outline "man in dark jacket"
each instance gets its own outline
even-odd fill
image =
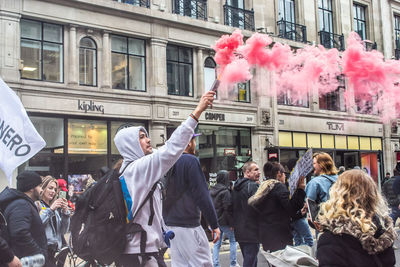
[[[225,170],[222,170],[217,173],[217,184],[210,189],[210,194],[213,200],[214,206],[216,211],[221,232],[221,237],[225,234],[226,237],[229,238],[230,244],[230,266],[234,267],[238,266],[237,261],[236,253],[237,249],[236,242],[234,235],[233,227],[232,206],[230,187],[231,182],[229,178],[229,172]],[[220,267],[219,260],[219,253],[222,241],[222,237],[217,241],[213,247],[213,267]]]
[[[396,179],[396,178],[400,178],[399,172],[398,172],[396,168],[393,173],[394,173],[394,176],[390,178],[383,184],[382,188],[382,192],[386,199],[391,209],[391,213],[390,216],[392,219],[394,224],[396,223],[396,219],[400,217],[400,211],[399,207],[400,203],[400,195],[395,193],[393,189],[393,185]]]
[[[207,237],[203,229],[200,224],[200,211],[203,213],[212,230],[214,239],[214,243],[219,239],[220,233],[217,217],[199,161],[195,156],[196,141],[195,137],[199,134],[194,134],[185,151],[172,168],[172,173],[168,175],[166,200],[171,197],[170,192],[173,192],[174,201],[167,203],[163,202],[163,216],[166,226],[175,233],[175,237],[171,241],[171,260],[172,266],[190,266],[195,267],[199,266],[208,267],[212,267],[212,263],[210,249]]]
[[[244,164],[242,168],[244,177],[239,179],[235,182],[232,194],[234,227],[235,237],[239,243],[243,257],[243,267],[257,267],[257,256],[259,249],[259,241],[258,232],[257,215],[256,211],[248,205],[248,199],[258,190],[258,183],[260,176],[260,171],[258,166],[254,161],[249,161]]]
[[[1,229],[0,236],[0,267],[8,266],[9,267],[22,267],[22,265],[19,259],[15,256],[4,237],[5,234],[6,236],[7,227],[6,229],[7,225],[5,219],[2,213],[0,211],[0,231]]]
[[[4,216],[7,222],[7,232],[10,247],[17,257],[21,258],[34,255],[41,254],[45,257],[47,256],[47,241],[44,227],[40,218],[37,208],[33,202],[39,199],[42,190],[41,187],[41,178],[37,173],[30,171],[24,171],[17,176],[17,189],[5,188],[0,194],[0,207],[4,212]]]

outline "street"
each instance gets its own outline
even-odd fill
[[[230,266],[229,257],[229,251],[221,251],[220,254],[220,263],[221,267],[228,267]],[[399,238],[395,241],[395,247],[399,248],[399,249],[395,249],[396,261],[396,267],[400,267],[400,243]],[[264,257],[263,257],[261,253],[259,253],[258,256],[258,265],[259,267],[263,267],[268,266],[268,264]],[[238,250],[237,255],[237,260],[240,266],[242,266],[243,261],[242,256],[240,250]],[[171,261],[166,259],[166,263],[168,267],[172,266],[171,265]],[[397,232],[400,236],[400,230],[398,227]]]

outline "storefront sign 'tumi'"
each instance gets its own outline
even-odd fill
[[[78,99],[78,110],[86,111],[84,112],[86,113],[89,111],[98,112],[102,112],[100,113],[104,114],[104,106],[102,105],[96,105],[94,101],[92,100],[91,99],[88,103],[83,100],[84,101],[82,101]]]
[[[328,129],[331,130],[338,131],[342,131],[346,130],[344,128],[344,123],[328,122],[327,121]]]

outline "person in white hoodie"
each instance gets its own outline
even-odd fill
[[[189,118],[180,125],[174,132],[164,146],[153,152],[147,131],[142,127],[131,127],[120,130],[115,136],[114,141],[117,148],[123,158],[123,162],[120,171],[124,170],[120,178],[123,189],[125,188],[129,194],[128,198],[125,196],[129,211],[128,218],[134,218],[134,222],[139,224],[143,227],[147,234],[146,246],[145,248],[146,256],[142,257],[140,254],[140,235],[127,235],[128,241],[124,254],[119,259],[117,266],[139,266],[152,267],[165,266],[160,250],[166,247],[163,236],[163,231],[161,190],[161,186],[158,182],[175,163],[179,158],[192,138],[195,129],[198,123],[198,119],[204,110],[213,103],[215,92],[209,91],[202,96],[195,110],[190,114]],[[155,190],[149,202],[144,200],[155,185]],[[138,207],[145,202],[144,206],[137,213]],[[153,212],[151,212],[151,203],[153,207]],[[153,215],[152,219],[148,220]]]

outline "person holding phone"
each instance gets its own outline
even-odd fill
[[[45,227],[48,247],[48,260],[46,266],[56,266],[55,253],[62,248],[62,237],[68,230],[70,222],[70,212],[68,208],[68,203],[65,197],[66,196],[65,191],[60,190],[60,196],[57,194],[59,185],[57,180],[50,176],[46,176],[42,184],[42,189],[41,200],[37,203],[41,220]]]

